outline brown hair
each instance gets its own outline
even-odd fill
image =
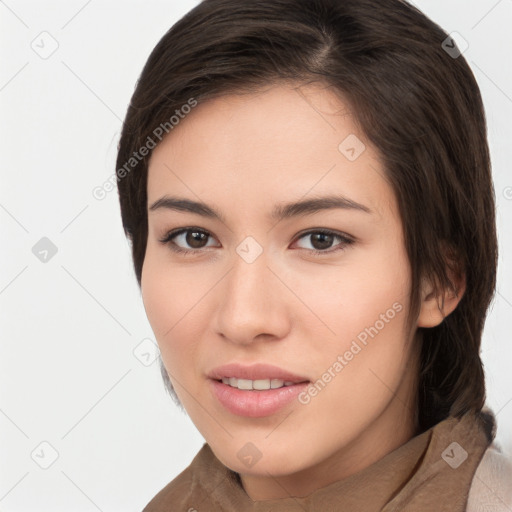
[[[430,279],[439,290],[452,287],[446,265],[466,276],[466,290],[456,310],[437,327],[422,330],[418,404],[418,419],[422,432],[450,415],[459,417],[470,410],[479,413],[485,402],[485,380],[479,352],[484,321],[495,290],[497,255],[494,194],[483,104],[478,85],[464,57],[444,50],[456,47],[444,30],[403,0],[204,0],[175,24],[156,45],[142,71],[125,118],[117,154],[118,187],[124,231],[131,242],[135,273],[140,287],[147,238],[147,172],[150,153],[134,161],[133,153],[153,141],[159,125],[170,133],[169,119],[184,105],[231,93],[237,94],[288,81],[299,83],[319,82],[329,85],[349,101],[360,128],[379,152],[389,181],[397,197],[411,269],[412,289],[409,327],[413,325],[420,308],[420,278]],[[131,170],[125,165],[132,158]]]

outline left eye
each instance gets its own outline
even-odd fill
[[[323,230],[319,230],[315,231],[310,231],[300,236],[297,240],[307,239],[309,237],[312,248],[302,247],[311,250],[315,253],[328,253],[343,249],[348,245],[350,245],[354,241],[346,236],[331,231]],[[334,240],[338,239],[339,243],[332,248]]]

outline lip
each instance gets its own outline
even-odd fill
[[[230,386],[214,379],[209,379],[210,390],[215,398],[231,413],[240,416],[255,418],[267,416],[274,414],[289,404],[309,385],[307,381],[280,388],[265,390],[241,390]]]
[[[304,376],[299,376],[281,368],[270,364],[259,363],[247,366],[236,363],[231,363],[217,367],[210,371],[208,377],[217,381],[223,378],[236,377],[236,378],[253,380],[272,379],[276,379],[298,383],[309,382],[308,378]]]
[[[236,363],[231,363],[214,368],[208,375],[211,393],[220,403],[226,409],[233,414],[253,418],[268,416],[277,412],[293,401],[308,385],[310,381],[307,377],[297,375],[285,369],[269,364],[259,363],[247,366]],[[240,390],[223,383],[221,379],[230,377],[253,380],[277,379],[287,382],[293,382],[294,384],[280,388],[265,390]]]

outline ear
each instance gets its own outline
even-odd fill
[[[466,289],[466,283],[465,274],[461,271],[457,270],[458,266],[452,255],[448,256],[449,251],[445,251],[446,257],[448,276],[454,286],[439,290],[437,295],[432,282],[422,278],[421,289],[421,306],[417,322],[418,327],[432,328],[437,326],[442,323],[444,319],[454,311],[459,303]]]

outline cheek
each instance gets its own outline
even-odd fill
[[[357,258],[348,259],[343,267],[332,267],[327,274],[307,279],[301,293],[308,298],[308,303],[324,324],[325,337],[320,344],[318,325],[315,329],[317,342],[311,345],[310,358],[317,372],[317,377],[325,381],[335,381],[331,388],[333,395],[325,394],[326,401],[341,395],[356,405],[366,393],[385,398],[389,392],[383,382],[392,388],[396,387],[407,365],[408,351],[405,324],[407,318],[410,282],[408,260],[400,244],[392,245],[384,244],[380,247],[375,246],[372,251],[358,253]]]
[[[178,344],[189,345],[188,340],[191,335],[187,321],[194,313],[194,309],[203,294],[196,286],[200,286],[199,279],[191,275],[176,268],[172,269],[159,252],[155,253],[149,246],[142,270],[141,287],[142,298],[148,320],[155,335],[165,364],[169,354],[179,349]],[[184,340],[183,336],[185,330],[188,334]]]
[[[362,331],[376,323],[378,328],[385,322],[385,330],[396,329],[401,326],[409,298],[410,279],[407,259],[401,250],[385,246],[348,256],[342,265],[327,267],[316,273],[297,275],[294,280],[302,285],[296,290],[300,296],[306,298],[306,303],[324,325],[325,329],[322,329],[329,338],[337,340],[338,345],[342,346]]]
[[[320,341],[317,333],[310,360],[315,362],[315,369],[319,372],[331,371],[343,376],[341,380],[348,379],[351,385],[344,384],[347,390],[353,388],[352,384],[365,387],[376,381],[370,370],[374,370],[385,381],[394,380],[402,371],[407,355],[405,323],[408,310],[406,298],[406,283],[392,280],[383,281],[378,284],[374,282],[365,282],[352,274],[345,282],[346,286],[342,290],[338,288],[337,295],[331,290],[328,294],[331,298],[329,302],[323,294],[309,294],[326,328],[321,330],[327,334]],[[337,370],[332,366],[337,362]]]
[[[381,332],[400,329],[408,301],[408,281],[404,276],[405,272],[401,275],[383,266],[378,272],[372,273],[353,274],[347,279],[346,288],[348,295],[344,297],[342,317],[347,327],[350,327],[350,336],[355,337],[373,327]],[[364,334],[359,337],[364,342]]]
[[[158,267],[155,266],[150,258],[146,257],[143,268],[141,282],[141,288],[142,298],[147,316],[155,335],[160,343],[174,323],[174,318],[177,313],[176,306],[177,292],[177,288],[168,277],[165,272],[158,271]]]

